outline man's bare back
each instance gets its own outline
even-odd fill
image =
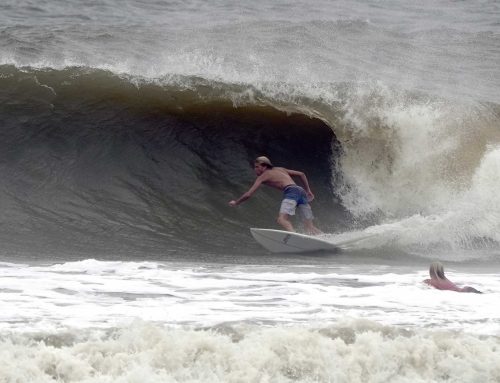
[[[259,177],[262,183],[268,186],[278,189],[282,191],[286,186],[290,185],[294,185],[296,184],[288,173],[287,169],[280,167],[274,167],[268,170],[261,175]]]

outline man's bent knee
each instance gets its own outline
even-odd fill
[[[277,219],[277,223],[287,230],[290,231],[294,231],[294,230],[293,226],[289,220],[287,215],[281,213]]]

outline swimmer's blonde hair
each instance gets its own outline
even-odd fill
[[[439,262],[432,262],[430,266],[429,273],[432,279],[433,278],[442,279],[446,279],[444,272],[444,268],[442,264]]]

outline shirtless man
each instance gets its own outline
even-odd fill
[[[322,232],[313,225],[313,215],[309,202],[313,200],[314,196],[310,189],[307,178],[303,172],[288,169],[280,167],[274,167],[269,159],[264,156],[260,156],[254,162],[254,170],[257,176],[255,181],[251,188],[238,199],[229,201],[230,206],[236,206],[250,198],[259,187],[263,184],[278,189],[283,192],[283,199],[277,221],[286,231],[295,231],[290,221],[289,216],[294,215],[297,207],[302,215],[305,229],[308,234],[321,234]],[[305,187],[305,190],[293,181],[292,176],[296,176],[300,177]]]

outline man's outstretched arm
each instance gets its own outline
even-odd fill
[[[256,180],[250,189],[239,198],[236,200],[231,200],[229,203],[230,206],[236,206],[249,199],[260,186],[262,184],[262,180],[259,176]]]

